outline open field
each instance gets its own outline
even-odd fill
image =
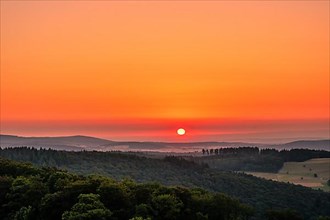
[[[327,184],[327,182],[330,178],[330,158],[320,158],[316,159],[313,159],[302,162],[286,162],[282,168],[278,173],[249,172],[245,172],[258,177],[284,182],[288,182],[314,188],[319,189],[330,192],[330,188]]]

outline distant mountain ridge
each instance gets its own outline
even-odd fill
[[[326,140],[303,140],[295,141],[283,144],[282,146],[285,146],[287,149],[288,147],[295,148],[308,148],[308,146],[321,147],[319,148],[326,147],[328,148],[324,150],[330,150],[330,139]]]
[[[102,145],[111,143],[111,141],[103,139],[92,137],[78,135],[74,136],[47,137],[25,137],[10,135],[0,135],[0,147],[16,147],[20,146],[37,147],[51,148],[59,150],[72,150],[76,151],[97,147]]]
[[[233,142],[193,142],[187,143],[181,142],[150,142],[128,141],[115,141],[99,138],[79,135],[71,136],[45,137],[26,137],[11,135],[6,135],[0,134],[0,147],[4,148],[7,147],[18,147],[23,146],[39,148],[49,148],[57,150],[67,150],[71,151],[92,150],[106,151],[113,150],[136,151],[167,151],[167,152],[180,150],[180,151],[184,152],[200,150],[203,148],[233,147],[256,146],[260,148],[276,148],[280,149],[303,148],[307,148],[321,150],[330,150],[330,139],[322,140],[301,140],[280,144],[261,144],[255,143]]]

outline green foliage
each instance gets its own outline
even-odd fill
[[[131,199],[129,191],[127,187],[123,184],[120,183],[102,182],[97,191],[101,197],[101,201],[108,207],[112,210],[114,210],[115,215],[121,218],[122,219],[127,219],[128,217],[126,210],[129,210],[131,206],[131,202],[130,201]]]
[[[193,158],[194,161],[201,164],[208,164],[209,167],[224,171],[244,171],[267,172],[277,172],[283,165],[284,159],[280,157],[272,155],[250,155],[240,154],[238,155],[228,155],[224,156],[220,155],[199,157]]]
[[[5,190],[4,200],[0,200],[1,214],[1,219],[17,219],[50,220],[61,219],[65,220],[104,219],[116,219],[120,220],[133,219],[157,220],[174,219],[219,219],[218,216],[234,216],[240,219],[247,219],[250,215],[245,209],[246,206],[227,196],[210,193],[204,190],[198,189],[190,189],[182,187],[168,187],[155,183],[141,184],[129,179],[125,179],[120,182],[114,180],[106,177],[96,176],[80,176],[52,168],[45,168],[41,169],[36,169],[37,172],[27,175],[23,168],[24,176],[17,176],[15,171],[13,175],[11,169],[0,178],[1,187]],[[6,160],[0,160],[7,165],[11,163],[24,167],[26,165]],[[25,169],[29,170],[32,168],[28,165]]]
[[[41,219],[45,219],[54,220],[61,219],[62,214],[65,210],[69,210],[73,205],[76,199],[71,197],[67,194],[62,191],[60,191],[53,193],[44,195],[44,196],[40,202],[40,215]]]
[[[94,194],[80,194],[78,198],[78,203],[77,203],[72,207],[70,211],[68,211],[64,212],[62,216],[62,220],[103,220],[110,219],[110,218],[112,214],[110,210],[106,208],[102,202],[100,202],[99,197],[101,196]]]
[[[18,211],[15,213],[14,220],[26,220],[33,219],[31,214],[32,212],[32,207],[30,206],[26,207],[23,207]]]
[[[163,195],[158,195],[154,196],[152,200],[152,204],[154,208],[155,211],[156,209],[155,219],[163,220],[167,220],[174,219],[172,220],[179,219],[180,215],[181,208],[183,207],[183,203],[175,197],[173,195],[167,194],[161,194]]]
[[[71,175],[64,171],[56,171],[49,175],[47,183],[49,188],[51,192],[55,192],[61,190],[63,190],[65,186],[69,185],[70,182],[74,180]]]
[[[228,167],[241,163],[254,168],[263,166],[267,169],[275,164],[291,159],[301,159],[313,156],[323,156],[324,152],[312,151],[284,151],[280,154],[277,150],[265,150],[260,157],[261,161],[256,159],[255,149],[251,149],[250,153],[230,154],[222,157],[222,151],[214,151],[212,156],[203,156],[199,159],[190,157],[167,157],[162,159],[148,158],[142,154],[136,153],[106,152],[71,152],[48,150],[39,150],[28,148],[20,148],[16,149],[0,149],[0,155],[12,159],[31,162],[37,165],[57,166],[61,169],[66,169],[77,174],[52,168],[37,168],[28,164],[11,161],[0,158],[0,198],[2,198],[0,208],[0,219],[13,215],[23,206],[30,205],[26,203],[22,204],[10,197],[12,184],[18,176],[41,182],[46,191],[37,209],[33,206],[32,213],[43,219],[60,219],[63,213],[71,209],[73,205],[77,203],[79,195],[92,193],[100,195],[100,201],[113,213],[112,218],[127,219],[134,217],[156,218],[157,211],[154,202],[155,196],[166,194],[174,196],[177,201],[181,201],[183,205],[180,209],[180,219],[197,219],[234,218],[238,203],[223,202],[231,205],[225,207],[227,214],[215,213],[213,203],[223,204],[220,196],[216,201],[212,194],[200,189],[186,189],[198,187],[209,191],[224,193],[238,199],[241,205],[237,209],[240,210],[239,214],[247,218],[252,215],[254,219],[265,219],[266,210],[272,209],[277,210],[290,209],[298,211],[305,219],[315,219],[319,216],[330,216],[330,194],[300,186],[260,179],[246,174],[229,171],[221,171],[222,167],[215,167],[219,161],[228,162]],[[246,204],[255,208],[254,212],[242,204]],[[164,185],[173,185],[182,187],[165,187]],[[210,168],[201,164],[208,163]],[[15,202],[21,204],[15,207]],[[291,155],[296,152],[298,156]],[[79,176],[92,174],[92,176]],[[250,158],[245,161],[243,158]],[[257,161],[251,163],[247,161]]]
[[[11,186],[13,181],[13,178],[8,176],[0,176],[0,201],[4,201],[6,200],[6,196],[10,191]],[[0,219],[4,218],[3,217],[3,213],[1,211],[1,206],[0,209]]]
[[[38,206],[38,201],[40,201],[43,196],[47,193],[47,189],[45,185],[40,178],[36,176],[28,177],[19,176],[13,181],[10,190],[7,194],[6,196],[8,201],[9,201],[6,205],[7,207],[13,211],[18,210],[22,207],[26,206],[27,208],[30,204],[33,208]]]
[[[31,165],[32,164],[24,163],[20,163],[12,161],[5,160],[5,159],[0,157],[0,164],[1,162],[0,171],[0,176],[2,176],[6,174],[7,173],[9,173],[14,177],[18,176],[31,175],[38,173],[39,170]],[[0,152],[4,152],[3,151],[0,147]],[[1,157],[1,153],[0,155]]]
[[[141,218],[147,218],[152,215],[152,207],[150,205],[143,203],[136,205],[135,210],[135,214]]]

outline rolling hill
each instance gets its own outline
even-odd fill
[[[154,142],[123,141],[113,141],[105,139],[79,135],[75,136],[49,137],[25,137],[10,135],[0,135],[0,147],[4,148],[7,147],[18,147],[23,146],[39,148],[49,148],[57,150],[62,150],[77,151],[86,150],[109,151],[113,150],[128,151],[149,151],[172,152],[189,152],[200,151],[204,148],[242,147],[249,146],[256,146],[260,148],[274,148],[281,149],[304,148],[323,150],[330,150],[330,140],[297,141],[288,143],[275,145],[254,143],[234,142],[192,142],[188,143]]]

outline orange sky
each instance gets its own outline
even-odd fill
[[[28,135],[60,135],[83,134],[118,139],[157,140],[183,140],[175,135],[175,128],[185,126],[192,127],[185,140],[252,140],[282,138],[329,138],[329,1],[190,1],[156,1],[150,2],[124,1],[1,1],[1,133]]]

